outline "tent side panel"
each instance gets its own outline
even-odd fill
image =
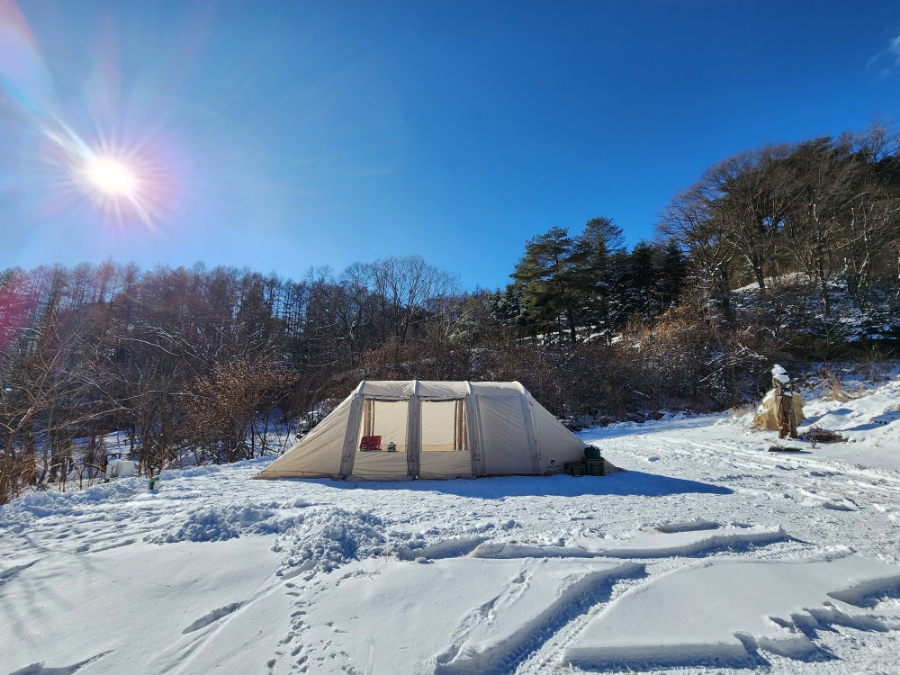
[[[432,452],[423,452],[419,469],[419,477],[424,478],[472,478],[472,454],[469,450],[459,451],[444,451],[440,450]]]
[[[479,396],[478,400],[483,442],[483,470],[485,475],[529,475],[534,473],[528,435],[525,427],[526,421],[518,392],[516,396]]]
[[[532,397],[532,413],[538,432],[541,444],[542,465],[544,474],[562,472],[564,463],[581,461],[584,456],[585,443],[570,431],[555,417],[535,400]]]
[[[493,397],[509,397],[518,398],[524,388],[519,382],[471,382],[470,385],[473,393],[480,396]]]
[[[356,454],[353,465],[353,476],[369,480],[406,480],[408,472],[407,459],[406,453],[362,452]]]
[[[340,474],[342,453],[353,396],[346,399],[304,438],[255,477],[263,479],[291,477],[319,477],[336,476]]]
[[[462,398],[468,393],[469,389],[468,383],[464,381],[418,381],[416,392],[419,397],[443,398]]]

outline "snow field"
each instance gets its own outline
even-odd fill
[[[746,428],[746,419],[720,415],[675,418],[587,431],[581,435],[627,472],[603,477],[525,477],[393,483],[352,483],[328,481],[249,481],[269,460],[168,472],[154,493],[142,479],[126,479],[76,493],[32,493],[0,510],[0,674],[101,673],[525,673],[637,670],[642,671],[800,673],[895,672],[900,650],[900,417],[885,416],[900,398],[897,378],[845,401],[809,399],[803,429],[813,425],[837,431],[853,442],[825,446],[791,441],[802,453],[768,453],[778,435]]]

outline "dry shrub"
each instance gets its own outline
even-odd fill
[[[814,443],[823,443],[846,442],[846,438],[835,432],[815,427],[809,429],[805,435],[807,441]]]
[[[887,362],[893,354],[892,350],[882,349],[878,344],[874,344],[864,351],[860,360],[861,362],[862,372],[869,383],[876,383],[885,380],[890,372],[890,367]]]
[[[278,366],[274,361],[265,358],[257,361],[237,360],[217,365],[208,376],[198,380],[192,393],[184,403],[183,427],[186,438],[194,447],[197,461],[231,462],[263,455],[268,451],[268,425],[298,380],[298,375]]]
[[[846,402],[854,397],[848,392],[840,378],[832,371],[828,369],[823,369],[821,375],[826,391],[823,399],[841,402]]]
[[[708,311],[704,300],[688,298],[682,305],[667,312],[652,326],[635,317],[619,338],[612,345],[602,341],[580,343],[576,345],[507,345],[496,354],[493,376],[499,379],[519,379],[544,406],[560,417],[579,420],[585,417],[624,419],[628,413],[639,412],[649,417],[661,410],[686,409],[701,411],[725,409],[757,397],[768,383],[772,360],[782,356],[778,348],[780,344],[766,326],[752,324],[736,330]]]
[[[615,359],[620,370],[628,372],[620,386],[635,392],[629,403],[650,409],[667,408],[689,408],[699,410],[712,410],[732,407],[758,394],[765,385],[772,359],[780,355],[778,341],[768,326],[751,323],[737,329],[711,313],[703,298],[687,297],[681,305],[666,312],[654,327],[632,322],[616,346]]]

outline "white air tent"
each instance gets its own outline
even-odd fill
[[[561,472],[565,462],[581,461],[585,445],[535,400],[519,382],[414,381],[364,381],[313,430],[255,478],[321,477],[396,480],[419,478],[446,478],[506,475],[540,475]]]

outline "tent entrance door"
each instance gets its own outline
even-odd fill
[[[383,400],[366,398],[363,403],[363,412],[359,437],[360,441],[354,456],[352,475],[367,479],[406,479],[408,474],[407,459],[408,446],[407,437],[409,400]]]
[[[420,402],[420,429],[421,439],[419,469],[419,476],[426,478],[453,478],[473,475],[472,462],[472,454],[469,446],[468,431],[466,423],[466,402],[464,398],[454,399],[430,400],[424,397]]]

